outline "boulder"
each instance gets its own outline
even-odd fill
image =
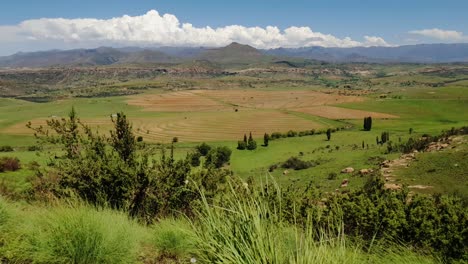
[[[347,187],[349,182],[349,180],[348,179],[344,179],[341,184],[340,187],[341,188]]]
[[[350,167],[348,167],[343,169],[342,168],[341,173],[353,173],[354,172],[354,168]]]
[[[360,171],[359,169],[359,174],[362,175],[367,175],[373,172],[373,170],[371,169],[361,169]]]
[[[284,170],[283,173],[283,175],[285,175],[289,174],[289,171],[288,170]]]

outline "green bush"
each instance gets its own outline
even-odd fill
[[[230,161],[231,154],[232,152],[229,148],[224,146],[225,147],[218,147],[210,150],[206,156],[205,166],[207,167],[211,165],[216,168],[221,168],[222,166]]]
[[[31,145],[33,146],[28,146],[27,150],[30,151],[41,151],[43,148],[41,146],[35,145]]]
[[[14,150],[11,146],[5,145],[4,146],[0,146],[0,152],[13,152]]]
[[[306,169],[317,165],[315,163],[311,161],[304,161],[300,159],[297,157],[290,157],[289,159],[285,161],[282,165],[283,168],[298,170]]]
[[[247,143],[243,141],[238,141],[238,144],[237,149],[240,150],[245,150],[247,147]]]
[[[168,218],[162,220],[153,226],[153,231],[151,241],[152,244],[157,251],[159,260],[168,259],[179,260],[188,259],[195,251],[195,239],[192,227],[187,221]]]
[[[200,166],[200,162],[201,154],[198,152],[192,152],[194,153],[189,153],[187,156],[189,160],[190,164],[192,167],[196,167]]]
[[[50,208],[46,211],[29,214],[23,225],[17,228],[17,240],[12,241],[15,245],[8,257],[12,263],[129,263],[136,262],[139,241],[138,237],[142,237],[140,229],[136,224],[129,220],[125,214],[107,210],[98,210],[81,206],[76,207],[62,207]]]
[[[206,156],[211,149],[211,146],[207,144],[204,142],[200,144],[201,145],[196,146],[196,150],[203,156]]]

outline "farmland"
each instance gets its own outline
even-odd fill
[[[400,192],[406,196],[398,201],[417,199],[418,195],[444,194],[464,201],[468,200],[466,158],[468,147],[468,135],[450,136],[449,144],[442,150],[432,152],[420,151],[409,161],[390,168],[382,167],[383,162],[400,161],[404,155],[393,147],[468,125],[468,88],[462,79],[466,76],[445,77],[423,73],[428,68],[417,65],[363,65],[359,66],[335,65],[333,69],[302,69],[287,73],[282,69],[274,73],[256,68],[239,70],[227,76],[145,76],[122,82],[114,79],[98,84],[84,76],[85,69],[80,69],[80,82],[70,81],[64,90],[55,85],[32,94],[0,98],[0,147],[5,147],[0,157],[19,158],[20,170],[0,172],[0,194],[12,201],[28,203],[23,223],[9,235],[16,238],[16,232],[36,233],[24,227],[31,223],[46,225],[34,217],[43,209],[35,205],[54,198],[53,192],[61,190],[58,184],[52,192],[44,186],[54,186],[57,174],[65,178],[70,174],[81,180],[79,173],[95,175],[95,168],[105,175],[111,171],[138,171],[147,171],[158,184],[147,199],[162,204],[171,202],[167,195],[181,195],[180,201],[192,201],[192,194],[200,190],[190,186],[189,178],[207,189],[207,196],[215,203],[219,197],[229,197],[222,204],[232,207],[239,206],[238,201],[253,205],[252,199],[273,201],[269,193],[256,194],[252,186],[270,186],[272,181],[283,192],[285,204],[293,200],[308,210],[331,208],[334,197],[342,194],[345,209],[347,199],[362,192],[374,175],[383,181],[382,188],[404,189]],[[53,207],[51,218],[69,223],[75,216],[117,219],[137,236],[146,249],[139,251],[143,258],[173,258],[152,251],[162,246],[140,234],[144,232],[177,232],[198,232],[198,239],[211,230],[205,230],[209,225],[198,225],[195,229],[183,221],[169,219],[161,207],[148,207],[152,215],[135,218],[150,222],[162,215],[162,222],[146,227],[129,222],[120,214],[107,209],[98,212],[79,201],[71,201],[72,207]],[[95,132],[91,137],[81,136],[78,141],[84,154],[73,159],[67,158],[66,141],[40,142],[34,137],[32,128],[47,127],[47,119],[67,123],[72,108],[76,111],[78,118]],[[132,137],[140,139],[135,147],[134,161],[124,165],[115,160],[118,155],[110,149],[120,113],[124,113],[132,127]],[[194,155],[200,151],[201,143],[205,143],[220,156],[227,148],[230,160],[212,168],[213,157],[206,153],[202,157]],[[292,214],[301,221],[307,218],[301,209],[285,211],[285,219]],[[251,134],[256,148],[242,150],[239,146]],[[212,210],[197,203],[184,208],[182,204],[174,210]],[[372,130],[363,131],[363,118],[372,116]],[[180,184],[166,192],[157,189],[175,180]],[[178,259],[186,259],[191,246],[174,255]],[[243,193],[236,184],[236,178],[250,195],[236,197]],[[92,89],[81,86],[91,83],[97,85],[98,97]],[[396,226],[399,238],[410,231]],[[107,150],[96,155],[98,149],[100,144],[107,145]],[[285,165],[292,160],[305,166],[297,167]],[[126,180],[109,181],[105,178],[106,187]],[[258,208],[243,207],[235,209],[257,212]],[[380,207],[363,203],[361,210]],[[112,233],[96,222],[99,232]],[[269,144],[264,144],[265,132],[269,135]],[[445,257],[450,249],[438,249]],[[384,143],[382,138],[387,132],[390,138]],[[383,71],[388,77],[380,77],[375,74]],[[372,253],[370,258],[380,258],[379,253]],[[110,76],[105,68],[97,72]],[[170,178],[160,180],[157,175],[166,175]],[[399,190],[384,195],[400,195]],[[362,228],[358,225],[348,224],[349,228]],[[341,173],[345,168],[352,168],[351,172]],[[66,175],[57,168],[68,169]],[[229,216],[217,211],[223,219]],[[415,244],[414,237],[405,240]],[[413,206],[403,201],[400,206]],[[388,217],[395,217],[392,208]],[[53,131],[45,137],[58,135]],[[379,235],[380,228],[371,230]],[[144,166],[146,158],[153,160]],[[414,262],[427,263],[422,258]],[[24,245],[11,244],[19,249]],[[190,187],[190,196],[184,191]],[[282,230],[290,236],[294,233]],[[460,213],[464,210],[451,210]]]

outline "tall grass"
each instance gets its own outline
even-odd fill
[[[149,239],[152,246],[156,251],[157,256],[157,260],[161,261],[166,260],[181,261],[190,259],[195,254],[195,235],[189,222],[185,218],[178,219],[168,218],[161,220],[152,227],[151,237]]]
[[[99,210],[84,206],[59,206],[45,210],[32,210],[25,215],[26,219],[10,232],[8,240],[9,243],[3,251],[4,258],[13,263],[74,263],[78,264],[97,263],[132,263],[136,262],[139,244],[139,239],[142,235],[141,230],[137,224],[129,220],[125,214],[105,209]]]
[[[231,184],[230,191],[222,207],[212,205],[203,197],[203,206],[198,215],[198,220],[194,225],[197,241],[198,257],[202,263],[231,263],[248,264],[259,263],[278,264],[282,263],[303,264],[316,263],[320,264],[351,263],[434,263],[433,259],[419,256],[396,246],[391,246],[392,250],[384,250],[376,248],[369,252],[364,252],[358,243],[353,243],[343,234],[341,225],[337,225],[334,229],[318,231],[314,227],[309,225],[304,227],[287,223],[281,218],[281,194],[278,189],[274,190],[277,194],[272,202],[271,195],[267,198],[264,190],[257,191]]]

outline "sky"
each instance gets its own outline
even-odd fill
[[[0,55],[8,55],[21,51],[31,51],[57,49],[92,48],[103,46],[113,46],[117,47],[132,46],[150,47],[157,46],[224,46],[234,41],[260,48],[323,46],[328,47],[379,46],[393,46],[426,43],[457,43],[468,42],[468,1],[464,0],[340,0],[238,0],[232,1],[220,0],[43,0],[1,0],[0,5]]]

